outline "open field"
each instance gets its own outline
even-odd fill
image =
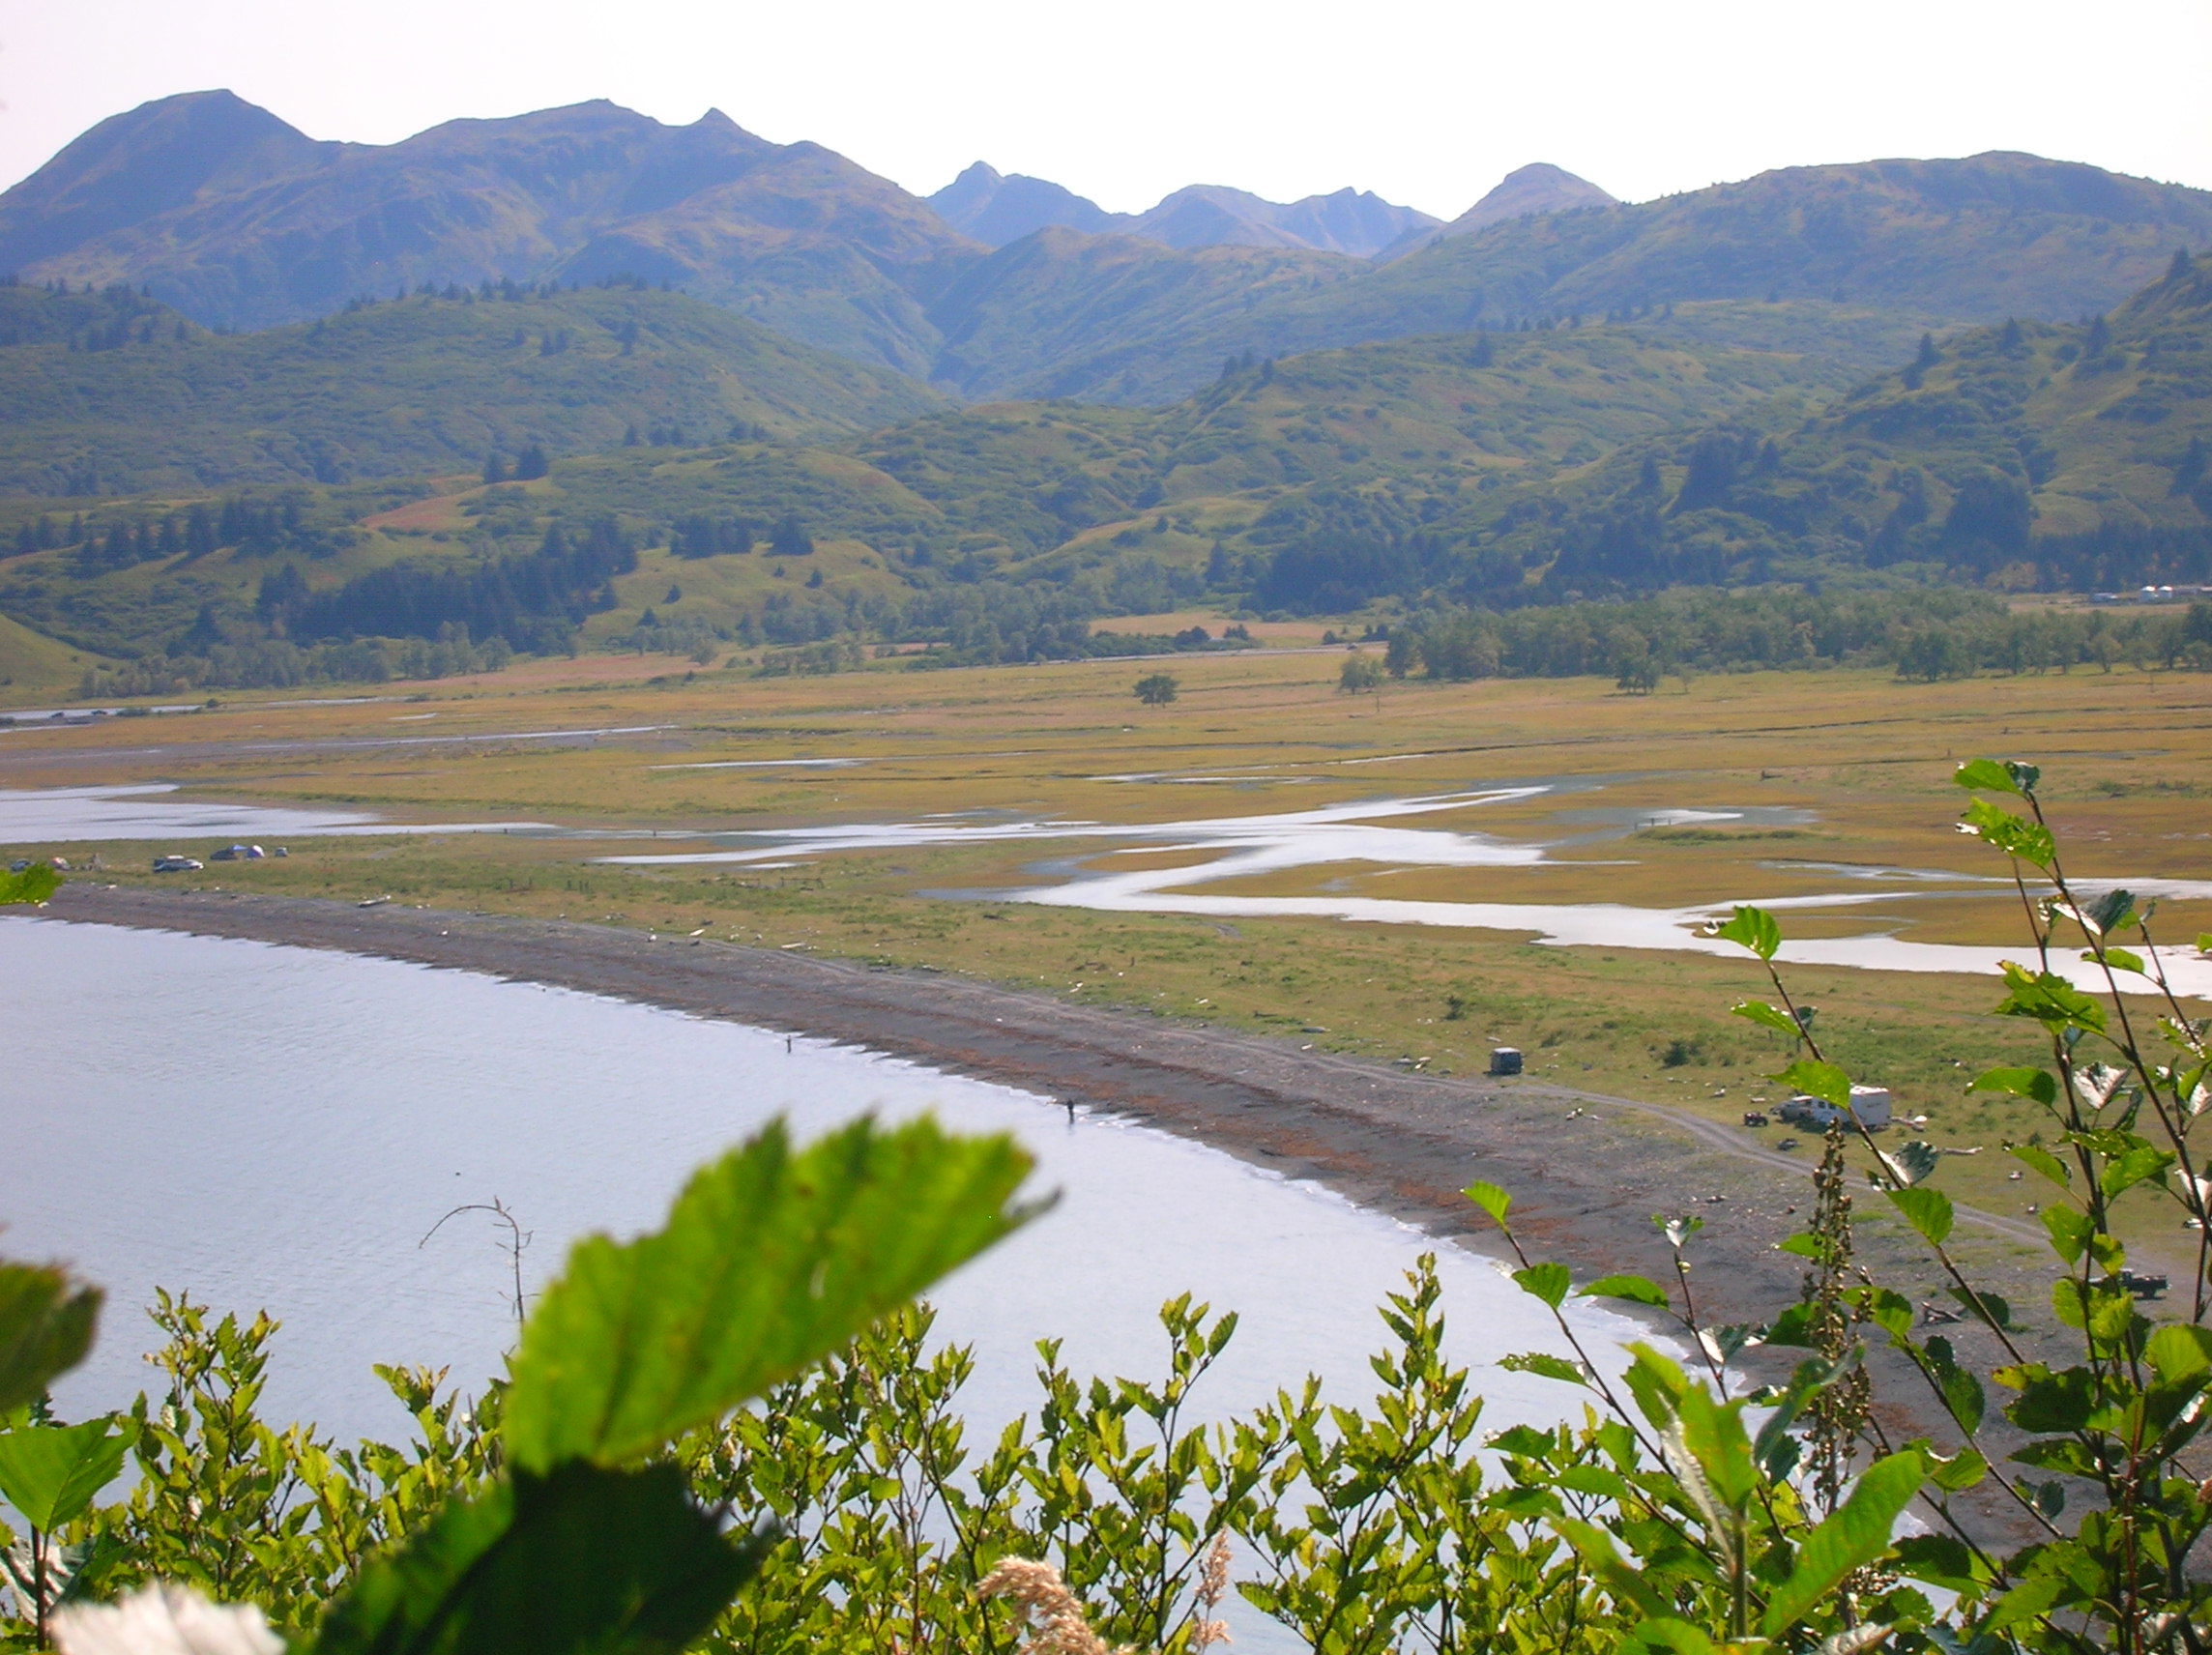
[[[1175,660],[1179,701],[1141,709],[1128,686],[1148,667],[1123,661],[761,681],[633,657],[527,662],[498,677],[390,687],[352,705],[246,697],[202,713],[0,734],[0,786],[171,781],[201,797],[366,809],[405,820],[557,823],[565,833],[292,839],[288,860],[212,867],[189,883],[598,921],[947,971],[1247,1031],[1288,1032],[1315,1047],[1468,1075],[1498,1042],[1523,1046],[1536,1077],[1730,1120],[1763,1096],[1786,1043],[1727,1013],[1763,986],[1748,960],[1638,946],[1538,946],[1530,933],[1285,917],[1092,911],[1016,899],[1091,874],[1208,863],[1221,836],[1173,826],[1549,783],[1552,790],[1460,803],[1384,825],[1481,836],[1500,853],[1486,864],[1305,859],[1191,887],[1214,897],[1310,896],[1656,909],[1875,890],[1877,902],[1784,915],[1787,933],[2025,947],[2018,898],[1960,877],[2001,874],[1993,854],[1955,832],[1954,763],[1983,753],[2041,761],[2071,872],[2081,878],[2212,880],[2212,677],[2124,671],[1913,685],[1848,672],[1719,676],[1631,697],[1597,680],[1407,683],[1353,698],[1334,689],[1340,653],[1277,648]],[[1938,1180],[1988,1211],[2023,1215],[2037,1197],[1996,1147],[2038,1126],[2014,1101],[1963,1091],[1982,1065],[2034,1057],[2029,1031],[1988,1015],[1999,993],[1990,977],[1809,966],[1787,973],[1840,1061],[1891,1088],[1948,1157]],[[597,857],[748,849],[699,834],[924,821],[939,827],[907,842],[827,852],[785,844],[759,862],[612,866]],[[102,847],[105,878],[145,881],[148,853],[208,846],[166,842]],[[2176,946],[2212,928],[2212,902],[2166,903],[2159,934]],[[1015,823],[1098,823],[1041,842]],[[1884,867],[1950,877],[1878,879]],[[2158,1255],[2183,1237],[2144,1235]]]

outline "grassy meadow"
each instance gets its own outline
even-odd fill
[[[1751,961],[1629,947],[1535,945],[1528,934],[1298,919],[1111,914],[1025,904],[998,893],[1061,883],[1076,868],[1175,866],[1207,858],[1174,844],[1128,854],[1109,836],[776,856],[780,865],[610,866],[595,857],[713,849],[695,833],[968,814],[969,820],[1170,823],[1551,780],[1563,792],[1405,819],[1550,849],[1541,863],[1500,867],[1305,866],[1206,891],[1676,907],[1848,890],[1875,867],[2000,874],[1994,854],[1956,832],[1955,763],[1983,754],[2038,760],[2075,875],[2212,879],[2212,677],[2122,670],[1918,684],[1853,671],[1713,675],[1629,696],[1595,679],[1395,684],[1355,696],[1336,688],[1342,653],[1292,624],[1246,654],[1177,657],[1178,701],[1143,708],[1130,687],[1151,663],[1097,661],[914,673],[893,660],[834,677],[765,680],[638,656],[533,660],[494,676],[392,687],[356,704],[230,696],[205,712],[4,736],[11,788],[168,779],[199,796],[370,809],[406,820],[546,822],[570,833],[293,839],[288,860],[211,866],[191,884],[573,918],[963,973],[1461,1075],[1479,1073],[1492,1044],[1522,1046],[1535,1078],[1730,1120],[1766,1097],[1786,1042],[1727,1012],[1764,987]],[[2037,1196],[1997,1147],[2039,1126],[2016,1101],[1963,1089],[1983,1065],[2035,1057],[2028,1029],[1989,1015],[2000,993],[1994,977],[1796,968],[1787,974],[1836,1057],[1931,1120],[1923,1136],[1952,1150],[1937,1177],[1965,1201],[2019,1216]],[[1919,895],[1900,881],[1871,906],[1784,915],[1786,932],[2024,946],[2019,901],[2009,893]],[[148,854],[207,845],[103,846],[102,878],[145,882]],[[1672,810],[1761,807],[1761,826],[1638,825]],[[2173,945],[2212,929],[2212,904],[2166,904],[2158,925]],[[503,733],[628,731],[583,740],[501,740]],[[842,768],[776,768],[790,759],[852,760]]]

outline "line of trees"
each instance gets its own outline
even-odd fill
[[[146,562],[185,555],[203,557],[224,547],[237,547],[250,555],[264,555],[287,549],[307,549],[308,539],[321,540],[308,526],[302,497],[292,493],[271,498],[233,494],[214,506],[197,503],[182,511],[89,519],[80,513],[64,520],[45,514],[20,525],[13,540],[15,556],[74,547],[77,573],[88,577]]]
[[[2115,666],[2212,669],[2212,603],[2167,608],[2013,611],[1991,595],[1964,590],[1830,595],[1768,589],[1748,593],[1682,591],[1636,602],[1569,604],[1503,612],[1451,608],[1433,609],[1394,629],[1384,657],[1390,673],[1460,681],[1489,677],[1610,676],[1631,690],[1649,690],[1666,675],[1686,672],[1891,664],[1903,678],[1931,681],[1990,671],[2015,673]]]

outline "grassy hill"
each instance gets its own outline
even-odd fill
[[[264,581],[298,579],[298,601],[340,591],[393,566],[467,570],[534,554],[553,527],[615,523],[639,559],[605,594],[559,588],[553,606],[591,640],[675,619],[729,633],[813,637],[932,593],[1021,588],[1082,613],[1161,611],[1208,588],[1233,589],[1281,542],[1349,519],[1418,526],[1521,478],[1586,465],[1619,443],[1729,416],[1788,428],[1822,394],[1823,365],[1790,356],[1686,344],[1629,329],[1591,327],[1535,334],[1406,340],[1235,368],[1200,395],[1157,412],[1069,402],[941,409],[830,448],[751,439],[682,448],[658,425],[639,445],[554,459],[545,479],[483,486],[472,476],[254,489],[218,509],[202,488],[57,510],[28,499],[0,518],[0,533],[30,532],[17,556],[0,563],[0,607],[79,646],[129,655],[171,648],[212,616],[231,629],[270,626]],[[372,306],[321,326],[189,346],[47,355],[66,365],[227,360],[225,350],[276,348],[306,407],[337,430],[370,424],[395,453],[422,428],[402,417],[393,359],[421,374],[482,367],[481,386],[509,385],[500,417],[615,421],[605,405],[567,411],[548,373],[584,358],[594,374],[641,371],[673,356],[643,330],[632,357],[620,356],[622,305],[761,337],[735,318],[686,300],[615,290],[526,302],[409,301]],[[744,524],[752,543],[789,516],[818,544],[808,564],[740,551],[685,561],[676,544],[689,523]],[[591,339],[548,358],[537,342],[555,319]],[[241,444],[251,427],[210,423],[193,441]],[[438,629],[412,610],[386,624]],[[273,370],[259,393],[273,400],[286,381]],[[365,398],[385,411],[379,425],[356,412]],[[454,461],[450,435],[427,457]],[[538,329],[513,346],[517,317]],[[827,359],[853,380],[870,371]],[[517,648],[539,633],[509,627]],[[380,597],[366,614],[400,614]]]
[[[1675,584],[1750,583],[1772,579],[1965,582],[2012,589],[2078,590],[2212,579],[2212,259],[2174,259],[2166,277],[2089,324],[2012,323],[1950,335],[1787,432],[1758,431],[1738,422],[1677,431],[1620,449],[1590,467],[1490,498],[1453,526],[1457,575],[1469,596],[1518,598],[1644,591]]]
[[[1070,402],[1009,403],[938,413],[859,442],[854,450],[941,510],[949,525],[1019,550],[1045,551],[1085,531],[1196,502],[1241,502],[1244,521],[1283,495],[1300,490],[1382,488],[1397,495],[1446,498],[1493,486],[1521,471],[1585,463],[1638,436],[1747,409],[1780,396],[1786,421],[1825,391],[1826,364],[1786,355],[1687,345],[1628,329],[1592,327],[1556,332],[1403,340],[1233,367],[1203,393],[1154,412]]]
[[[802,643],[843,634],[946,637],[985,659],[1102,615],[1162,613],[1205,595],[1266,611],[1343,612],[1378,597],[1522,603],[1757,582],[2076,589],[2212,578],[2212,260],[2176,259],[2164,278],[2091,324],[2014,323],[1955,333],[1840,393],[1827,359],[1695,343],[1634,324],[1413,338],[1232,366],[1203,392],[1157,411],[1062,401],[946,408],[827,447],[748,439],[683,448],[654,441],[554,460],[545,478],[485,485],[469,477],[292,487],[191,504],[186,494],[96,502],[71,521],[30,500],[0,511],[17,555],[0,559],[0,610],[75,647],[130,656],[403,633],[664,647]],[[408,303],[393,314],[467,314],[471,306]],[[534,306],[479,303],[475,315],[532,313]]]
[[[73,692],[88,668],[102,663],[97,654],[71,647],[0,615],[0,705],[19,705],[34,699],[67,696]]]
[[[68,297],[24,284],[0,289],[0,337],[20,340],[0,350],[0,490],[48,496],[203,489],[246,483],[324,482],[477,468],[492,450],[513,457],[534,443],[556,454],[615,449],[630,437],[700,443],[741,426],[788,440],[820,441],[877,428],[939,405],[939,395],[892,372],[799,344],[717,305],[627,284],[542,294],[523,289],[461,290],[367,305],[315,323],[237,335],[213,335],[125,290]]]

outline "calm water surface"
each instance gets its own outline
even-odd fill
[[[1476,1364],[1493,1424],[1559,1417],[1575,1401],[1568,1388],[1489,1366],[1511,1350],[1560,1348],[1547,1319],[1490,1263],[1317,1189],[1265,1175],[1225,1154],[1133,1124],[1066,1115],[1044,1099],[855,1050],[556,989],[340,954],[15,916],[0,919],[0,1029],[12,1060],[0,1089],[10,1151],[0,1171],[9,1255],[66,1258],[111,1292],[98,1354],[65,1384],[61,1402],[73,1414],[120,1406],[150,1380],[141,1307],[159,1284],[241,1312],[265,1307],[283,1320],[268,1406],[346,1437],[402,1432],[405,1418],[368,1373],[371,1361],[445,1364],[471,1384],[494,1372],[509,1335],[505,1261],[485,1221],[465,1215],[422,1239],[453,1205],[502,1197],[533,1231],[525,1276],[535,1284],[557,1268],[569,1239],[594,1228],[628,1233],[655,1222],[687,1171],[781,1110],[808,1136],[871,1108],[892,1118],[931,1109],[951,1126],[1014,1131],[1040,1158],[1039,1182],[1065,1192],[1058,1209],[943,1286],[941,1330],[979,1347],[970,1412],[998,1418],[1034,1408],[1030,1343],[1059,1334],[1076,1370],[1154,1374],[1165,1350],[1152,1316],[1161,1300],[1187,1289],[1244,1319],[1211,1392],[1217,1408],[1244,1407],[1313,1370],[1345,1401],[1372,1393],[1364,1359],[1381,1332],[1371,1310],[1422,1250],[1440,1250],[1457,1354]],[[1590,1312],[1590,1334],[1609,1356],[1639,1330],[1625,1319]]]

